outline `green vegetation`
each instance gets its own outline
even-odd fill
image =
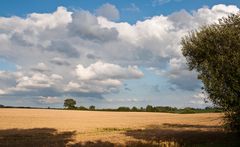
[[[91,105],[90,107],[89,105],[89,110],[95,110],[95,106]]]
[[[197,31],[192,31],[189,35],[184,37],[182,41],[182,51],[187,60],[188,65],[190,70],[196,70],[198,73],[199,80],[200,78],[204,85],[203,89],[208,93],[208,94],[211,101],[217,106],[221,107],[225,111],[226,121],[226,125],[233,131],[240,132],[240,34],[240,13],[235,15],[233,14],[225,18],[220,19],[218,23],[202,27]]]
[[[119,111],[130,111],[132,110],[128,107],[120,107],[116,110]]]
[[[141,107],[139,108],[135,106],[134,106],[131,108],[122,106],[115,109],[96,109],[96,107],[92,105],[88,108],[83,106],[80,106],[78,107],[74,105],[74,107],[70,107],[69,109],[74,110],[78,110],[99,111],[111,111],[128,112],[157,112],[174,113],[184,114],[197,113],[219,113],[223,112],[222,109],[221,109],[217,107],[207,107],[203,109],[197,108],[192,108],[188,107],[184,108],[179,108],[167,106],[157,106],[147,105],[146,108]],[[75,100],[71,99],[72,103],[73,101],[77,102]],[[69,101],[69,99],[67,99],[64,101]]]
[[[88,107],[81,106],[77,107],[75,104],[73,108],[73,106],[67,107],[65,107],[65,109],[74,110],[78,110],[97,111],[105,111],[124,112],[153,112],[172,113],[184,114],[199,113],[222,113],[223,111],[224,110],[218,107],[207,107],[202,109],[198,108],[193,108],[189,107],[183,108],[179,108],[167,106],[155,106],[147,105],[144,109],[143,107],[137,108],[139,107],[134,106],[130,109],[129,107],[119,107],[115,109],[111,108],[106,109],[106,108],[98,109],[94,106],[92,105],[87,108]],[[45,108],[35,107],[23,107],[19,106],[17,107],[11,106],[7,106],[1,105],[0,109],[1,108],[15,108],[34,109],[49,109],[62,110],[62,108],[55,108],[49,107]],[[75,101],[74,99],[73,101]]]
[[[88,110],[86,107],[82,106],[75,108],[78,110]]]
[[[138,111],[138,108],[134,106],[133,106],[131,110],[131,111],[135,112]]]
[[[146,112],[155,112],[154,108],[150,105],[147,105],[146,110]]]
[[[76,109],[75,104],[76,106],[76,101],[73,99],[65,99],[64,103],[64,107],[68,109]]]

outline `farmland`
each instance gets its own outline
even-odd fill
[[[176,146],[191,145],[195,144],[204,145],[236,145],[236,147],[239,143],[236,135],[225,132],[222,127],[223,118],[223,114],[219,113],[186,114],[155,113],[139,112],[110,112],[88,111],[60,110],[36,109],[12,109],[2,108],[0,111],[0,146],[81,146],[158,146],[163,145]]]

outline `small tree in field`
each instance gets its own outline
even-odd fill
[[[90,107],[89,105],[89,110],[95,110],[95,106],[91,105]]]
[[[64,107],[68,109],[75,109],[76,107],[75,108],[76,102],[74,99],[65,99],[64,103]]]
[[[186,57],[190,70],[195,69],[199,74],[199,79],[201,79],[204,85],[203,89],[208,93],[210,99],[215,105],[219,106],[225,110],[226,122],[227,126],[233,131],[240,132],[240,14],[233,15],[233,14],[225,18],[219,19],[219,23],[205,26],[196,31],[191,32],[189,35],[184,37],[181,42],[183,55]]]

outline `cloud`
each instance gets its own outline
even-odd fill
[[[152,3],[153,6],[159,5],[163,5],[168,3],[172,1],[176,2],[180,2],[183,0],[153,0]]]
[[[169,62],[169,68],[167,72],[165,71],[163,71],[164,76],[166,76],[167,77],[169,82],[173,85],[177,87],[176,88],[184,90],[189,90],[193,91],[196,89],[200,89],[201,85],[200,81],[197,78],[197,73],[193,71],[189,71],[187,67],[186,68],[185,60],[182,61],[181,59],[172,58]]]
[[[87,67],[85,67],[81,64],[77,65],[76,70],[75,68],[77,79],[78,77],[79,82],[76,82],[70,81],[65,89],[65,91],[76,92],[80,92],[87,93],[91,92],[96,93],[104,93],[117,92],[119,87],[122,85],[122,80],[131,79],[136,79],[141,78],[144,74],[139,70],[137,66],[129,66],[125,68],[115,64],[106,63],[101,61],[97,61],[96,63],[92,64]]]
[[[54,58],[50,60],[50,63],[61,66],[68,66],[71,64],[69,62],[64,59],[58,57],[54,57]]]
[[[43,72],[49,71],[49,70],[46,64],[45,64],[41,62],[42,63],[38,63],[37,66],[30,68],[34,71]]]
[[[55,51],[66,56],[67,57],[73,58],[77,58],[80,57],[80,54],[78,50],[72,46],[67,42],[56,40],[52,41],[51,41],[50,45],[47,48],[48,51]]]
[[[59,95],[59,93],[57,89],[59,85],[59,83],[63,78],[63,77],[57,74],[45,73],[47,74],[37,71],[35,72],[30,72],[26,73],[22,72],[0,72],[0,78],[2,82],[1,81],[0,87],[1,91],[2,91],[0,95],[5,96],[17,96],[15,97],[24,96],[33,96],[54,95]]]
[[[58,98],[59,97],[45,97],[41,96],[38,98],[38,102],[44,104],[54,104],[58,103],[62,104],[63,102],[63,100]]]
[[[153,5],[158,5],[156,4],[161,5],[171,2],[170,1],[172,0],[153,0]]]
[[[206,93],[200,92],[195,94],[194,94],[192,98],[189,102],[189,103],[194,105],[201,106],[201,105],[204,106],[211,106],[212,104],[208,99],[207,101],[207,97],[208,97]]]
[[[153,84],[152,89],[153,91],[158,93],[161,92],[160,88],[158,84],[154,85]]]
[[[138,8],[134,3],[131,3],[129,7],[128,5],[128,7],[123,9],[124,11],[135,12],[140,12],[139,6]]]
[[[152,71],[159,76],[164,77],[168,80],[167,81],[172,85],[168,88],[173,91],[174,91],[177,89],[189,91],[193,91],[197,89],[200,89],[202,85],[200,81],[199,81],[197,77],[197,73],[194,71],[189,71],[187,67],[186,62],[184,58],[171,58],[167,64],[167,68],[162,70],[154,67],[148,68],[148,70]]]
[[[125,87],[124,90],[129,91],[131,91],[131,89],[127,87]]]
[[[109,99],[105,99],[106,101],[111,103],[114,102],[119,102],[117,103],[121,102],[119,103],[128,102],[132,102],[136,103],[137,102],[142,102],[146,100],[144,100],[135,98],[121,99],[111,99],[107,98]]]
[[[109,63],[105,63],[101,61],[99,61],[95,63],[90,65],[91,66],[84,68],[81,64],[77,65],[76,71],[77,75],[80,80],[89,80],[108,79],[128,79],[141,78],[144,74],[140,71],[139,70],[137,66],[129,66],[126,68],[124,68],[118,65]]]
[[[112,94],[120,92],[121,87],[125,81],[142,78],[144,74],[140,69],[145,69],[151,67],[154,72],[159,76],[166,79],[169,83],[170,88],[177,90],[188,90],[192,91],[197,89],[202,85],[197,79],[197,73],[187,71],[185,58],[182,56],[180,43],[181,37],[189,31],[197,28],[202,25],[217,22],[218,18],[226,16],[230,13],[238,13],[239,7],[232,5],[216,5],[211,8],[204,7],[190,13],[184,10],[176,12],[166,16],[162,15],[152,17],[142,21],[138,21],[134,24],[130,24],[126,22],[115,22],[108,18],[96,15],[84,10],[72,12],[63,7],[58,7],[56,11],[51,13],[33,13],[29,14],[24,18],[15,16],[9,17],[0,17],[0,42],[1,46],[0,55],[3,59],[21,68],[18,68],[12,71],[0,71],[0,97],[26,97],[39,98],[40,96],[49,97],[61,97],[66,96],[103,98],[105,94]],[[119,18],[119,14],[111,17],[116,19]],[[108,3],[107,7],[116,8]],[[109,10],[108,14],[113,14]]]
[[[6,92],[0,89],[0,95],[6,94],[4,93]]]
[[[2,94],[5,93],[3,89],[7,87],[11,87],[15,85],[16,85],[16,80],[14,80],[22,75],[23,74],[19,72],[11,73],[13,72],[4,71],[0,71],[0,82],[1,80],[0,85],[0,89],[3,88],[1,91]]]
[[[67,23],[71,21],[72,18],[71,17],[72,12],[68,12],[66,8],[59,6],[56,11],[51,14],[52,13],[42,13],[44,14],[33,13],[29,15],[28,16],[27,21],[29,21],[32,23],[29,25],[32,25],[39,28],[44,29],[53,29],[58,27],[62,25],[67,25]],[[27,24],[22,24],[25,26]]]
[[[207,98],[207,95],[206,94],[201,92],[202,93],[198,93],[193,96],[194,98],[199,99],[203,99]]]
[[[109,41],[117,39],[118,33],[114,28],[105,28],[100,26],[98,22],[97,17],[87,11],[81,11],[79,12],[75,12],[72,16],[72,21],[69,25],[69,31],[71,35],[79,36],[80,37],[84,39],[94,40],[99,41]]]
[[[88,81],[80,83],[72,82],[74,81],[69,82],[65,89],[64,89],[66,93],[79,93],[80,95],[86,93],[84,94],[93,93],[97,94],[112,93],[118,91],[118,87],[122,85],[121,81],[117,80],[107,79],[109,80],[100,80]]]
[[[30,75],[24,75],[16,79],[16,86],[14,87],[9,89],[9,92],[26,91],[30,91],[31,94],[31,90],[39,90],[44,89],[53,88],[57,86],[57,82],[63,79],[63,77],[59,75],[55,74],[48,75],[41,73],[34,73]],[[31,95],[30,93],[29,95]]]
[[[192,91],[201,87],[201,83],[197,78],[197,73],[188,71],[184,57],[182,56],[180,43],[181,37],[185,35],[190,31],[196,29],[202,25],[217,22],[218,18],[226,16],[230,13],[236,13],[240,10],[236,6],[230,5],[228,6],[220,4],[222,5],[216,5],[211,8],[204,7],[197,10],[191,13],[184,10],[179,11],[167,16],[162,15],[153,17],[144,21],[140,21],[133,25],[129,25],[128,23],[117,23],[111,22],[105,19],[99,18],[101,26],[112,28],[113,27],[117,29],[119,33],[119,38],[134,45],[137,49],[137,51],[133,50],[135,59],[140,59],[140,62],[145,61],[141,64],[145,66],[153,66],[157,74],[167,78],[169,82],[173,86],[178,89],[188,90]]]
[[[1,81],[0,88],[1,92],[0,95],[5,96],[42,96],[46,97],[49,96],[54,97],[63,95],[78,96],[90,97],[95,96],[99,98],[102,98],[101,94],[118,92],[119,89],[122,84],[122,80],[125,80],[141,78],[143,74],[138,68],[137,66],[122,67],[116,64],[104,63],[106,62],[98,61],[96,63],[92,64],[85,68],[83,65],[79,64],[76,66],[75,71],[70,78],[65,75],[60,75],[48,70],[48,67],[43,63],[38,63],[34,70],[27,72],[6,72],[4,71],[0,72],[0,77]],[[56,60],[57,58],[53,58]],[[48,72],[44,72],[47,70]]]
[[[92,60],[99,59],[99,57],[97,57],[97,56],[90,53],[91,54],[87,54],[86,57],[89,59],[94,59]]]
[[[102,16],[110,20],[118,20],[120,18],[120,14],[118,10],[115,5],[114,5],[107,3],[105,4],[104,4],[100,7],[97,9],[96,8],[96,13],[98,16]]]
[[[190,102],[191,104],[200,105],[205,105],[206,103],[202,100],[191,100]]]

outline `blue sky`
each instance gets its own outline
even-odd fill
[[[188,0],[99,0],[95,1],[79,0],[34,0],[35,1],[29,0],[2,0],[0,7],[0,16],[10,16],[14,15],[19,16],[25,16],[30,13],[36,12],[37,13],[44,13],[51,12],[55,11],[58,6],[63,6],[69,9],[82,9],[87,10],[93,12],[100,6],[106,3],[109,3],[114,5],[118,8],[121,13],[120,21],[125,21],[133,23],[138,20],[142,20],[146,18],[146,17],[150,17],[161,14],[166,15],[184,9],[190,12],[198,9],[205,6],[210,7],[217,4],[222,4],[231,5],[231,4],[239,6],[240,4],[239,0],[194,0],[196,1]],[[126,11],[126,9],[132,7],[132,3],[139,9],[132,12]]]
[[[215,23],[220,18],[239,11],[240,4],[239,0],[198,0],[194,1],[186,0],[105,0],[92,1],[72,0],[33,0],[2,0],[0,7],[0,42],[1,46],[0,53],[0,104],[19,106],[62,107],[65,97],[75,98],[79,105],[103,107],[114,108],[112,107],[127,106],[166,105],[180,107],[204,107],[210,105],[203,102],[206,95],[201,93],[201,83],[197,78],[197,73],[193,71],[188,71],[185,59],[181,53],[180,39],[188,32],[205,24]]]

